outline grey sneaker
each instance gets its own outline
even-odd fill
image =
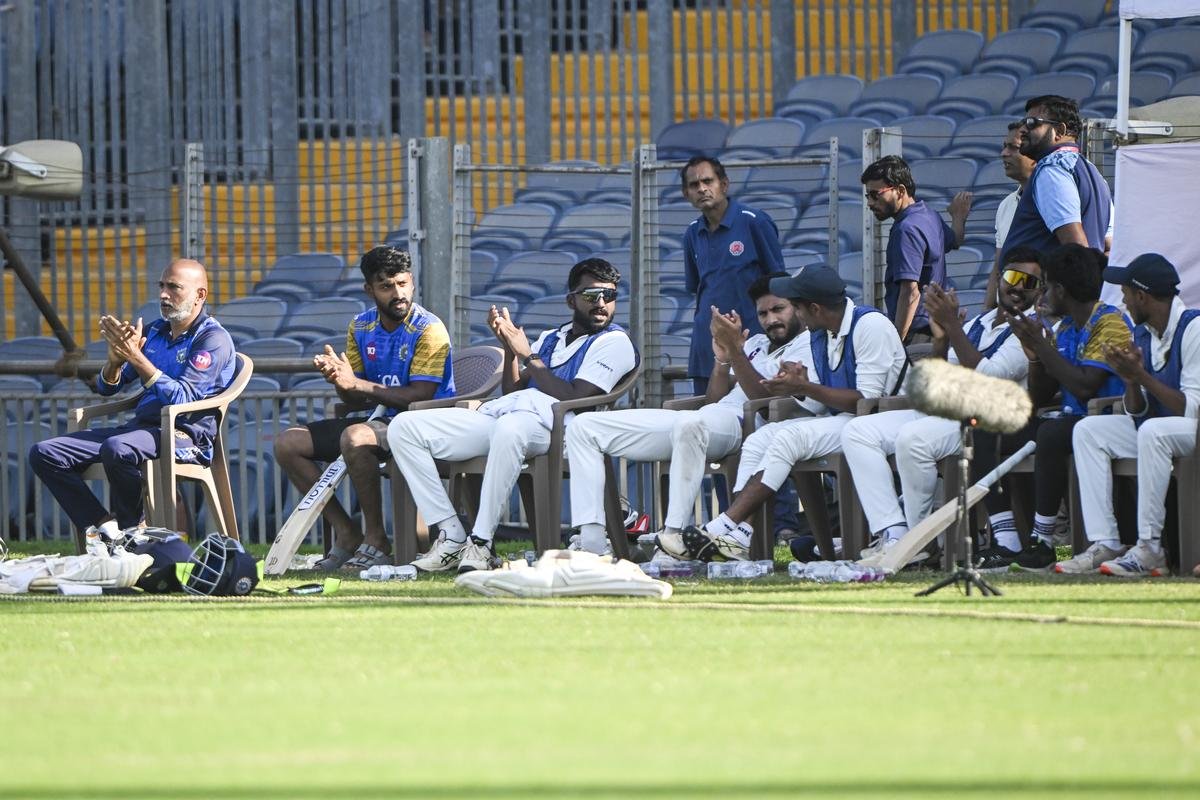
[[[434,545],[427,554],[420,555],[411,565],[424,572],[451,571],[459,566],[462,554],[467,545],[467,541],[459,542],[448,539],[444,534],[440,534]]]
[[[1145,540],[1139,540],[1138,544],[1128,550],[1121,557],[1101,563],[1098,569],[1102,574],[1121,577],[1163,577],[1169,575],[1165,552],[1160,548],[1156,553]]]
[[[1098,572],[1102,563],[1115,559],[1122,555],[1127,548],[1112,549],[1100,542],[1094,542],[1084,551],[1065,561],[1057,562],[1054,567],[1054,571],[1059,574],[1085,574]]]
[[[467,542],[461,551],[458,569],[459,574],[474,571],[484,571],[496,568],[500,562],[495,553],[493,541],[481,539],[472,535],[468,537]]]

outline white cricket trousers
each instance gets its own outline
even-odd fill
[[[609,455],[636,461],[670,461],[668,506],[664,523],[666,527],[681,529],[691,521],[695,500],[699,493],[706,465],[736,450],[741,440],[741,423],[735,410],[714,404],[695,410],[633,409],[582,414],[573,419],[565,435],[566,451],[571,470],[570,489],[572,525],[605,524],[604,505],[605,476],[604,459]]]
[[[960,426],[954,421],[926,415],[916,410],[896,410],[854,417],[842,431],[841,445],[871,532],[878,533],[891,526],[904,524],[911,530],[932,511],[937,482],[937,461],[961,451]],[[887,457],[894,454],[904,502],[902,511]]]
[[[523,465],[532,457],[547,453],[550,441],[550,432],[541,422],[537,413],[516,410],[497,419],[471,409],[448,408],[411,411],[396,415],[388,427],[387,436],[392,455],[404,477],[422,517],[432,526],[457,515],[437,471],[435,459],[460,460],[487,455],[478,513],[472,533],[479,538],[491,539]]]
[[[790,475],[793,464],[799,461],[821,457],[840,450],[842,429],[854,417],[848,413],[835,416],[814,416],[767,424],[750,435],[743,443],[735,489],[740,492],[754,474],[762,472],[762,483],[776,493]]]
[[[1073,433],[1074,460],[1079,482],[1083,521],[1088,541],[1097,541],[1120,538],[1113,506],[1113,481],[1111,461],[1116,458],[1137,458],[1137,525],[1139,539],[1160,539],[1165,518],[1165,500],[1169,484],[1173,458],[1193,452],[1196,445],[1197,419],[1181,417],[1161,417],[1148,419],[1138,428],[1131,417],[1123,415],[1087,416],[1076,424]],[[1197,491],[1197,487],[1179,487],[1179,491]]]

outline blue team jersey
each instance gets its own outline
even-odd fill
[[[357,377],[385,386],[400,387],[409,385],[416,380],[439,383],[433,398],[452,397],[455,393],[449,333],[439,318],[413,302],[409,315],[395,330],[389,332],[380,324],[378,308],[372,308],[356,316],[348,326],[346,349],[347,357]]]
[[[161,318],[150,323],[143,332],[147,342],[141,351],[162,374],[142,395],[135,409],[135,418],[138,423],[151,426],[160,424],[162,406],[191,402],[214,396],[228,387],[232,380],[235,366],[233,340],[223,326],[204,310],[188,329],[175,339],[171,338],[170,323]],[[188,434],[197,447],[207,451],[216,433],[215,412],[200,412],[178,416],[176,428]],[[122,387],[143,380],[129,364],[124,364],[116,384],[108,384],[101,375],[97,377],[98,392],[102,395],[115,395]]]

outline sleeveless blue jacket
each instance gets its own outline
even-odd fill
[[[610,323],[607,327],[595,333],[589,335],[583,344],[567,361],[556,367],[550,367],[552,355],[559,341],[562,329],[556,330],[546,337],[538,352],[538,357],[550,370],[559,379],[569,382],[573,381],[578,373],[583,363],[587,352],[598,337],[612,331],[624,332],[623,328],[615,323]],[[537,388],[535,379],[531,378],[529,388]],[[636,353],[635,347],[635,358],[640,358]]]
[[[1138,325],[1134,332],[1134,341],[1143,354],[1144,366],[1147,372],[1158,380],[1176,390],[1180,388],[1182,368],[1181,347],[1183,336],[1189,323],[1200,314],[1200,310],[1188,309],[1182,314],[1174,334],[1167,357],[1162,369],[1157,371],[1152,367],[1151,348],[1152,333],[1146,324]],[[1147,392],[1148,407],[1146,413],[1139,418],[1135,418],[1135,424],[1139,426],[1147,419],[1155,417],[1169,416],[1161,402],[1152,394]]]
[[[843,349],[841,362],[835,369],[829,364],[827,347],[828,333],[825,329],[810,331],[810,346],[819,383],[832,388],[853,389],[857,388],[856,357],[854,346],[854,333],[858,323],[865,315],[872,313],[882,313],[878,309],[863,305],[856,305],[853,309],[851,322]],[[902,370],[898,383],[903,381],[904,374]]]
[[[976,317],[972,325],[968,330],[967,337],[973,346],[978,349],[986,328],[982,320],[982,315]],[[991,343],[987,349],[980,351],[983,358],[990,359],[1000,348],[1012,333],[1011,327],[1008,327]]]

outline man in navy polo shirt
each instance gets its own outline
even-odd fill
[[[1029,246],[1044,253],[1064,244],[1078,244],[1104,252],[1111,211],[1111,194],[1107,184],[1097,168],[1081,155],[1077,140],[1081,130],[1081,122],[1076,102],[1060,96],[1046,95],[1030,99],[1025,106],[1027,116],[1020,121],[1020,153],[1037,162],[1019,201],[1003,247],[1003,253],[1017,246]]]
[[[945,253],[958,247],[964,237],[966,219],[969,214],[972,196],[970,192],[958,192],[947,207],[954,229],[945,224],[938,213],[916,198],[916,188],[910,168],[902,158],[892,155],[874,161],[861,175],[868,207],[878,220],[893,219],[893,224],[888,239],[886,268],[884,277],[886,314],[892,319],[901,338],[907,344],[931,341],[929,319],[922,301],[922,293],[929,284],[944,285],[946,277]]]
[[[160,457],[161,409],[166,405],[191,402],[214,396],[231,383],[235,365],[233,341],[227,331],[204,310],[208,289],[205,266],[191,259],[176,259],[164,270],[159,283],[161,318],[144,327],[141,319],[130,323],[105,314],[100,320],[100,331],[108,346],[106,362],[97,379],[98,394],[111,396],[130,384],[138,383],[144,388],[132,421],[117,427],[83,430],[34,444],[29,453],[31,468],[46,485],[75,525],[84,530],[89,554],[108,557],[107,542],[115,541],[122,530],[143,521],[143,461]],[[218,424],[213,412],[199,412],[178,417],[175,435],[175,454],[207,464]],[[103,464],[110,487],[112,509],[105,508],[82,479],[82,472],[95,463]]]
[[[785,270],[776,224],[766,213],[749,208],[728,196],[729,181],[724,168],[716,158],[695,155],[680,172],[684,197],[702,213],[686,230],[683,242],[686,286],[697,298],[688,369],[696,395],[704,395],[714,363],[710,325],[713,308],[737,312],[752,334],[763,333],[757,321],[757,310],[749,298],[749,287],[758,277]]]

